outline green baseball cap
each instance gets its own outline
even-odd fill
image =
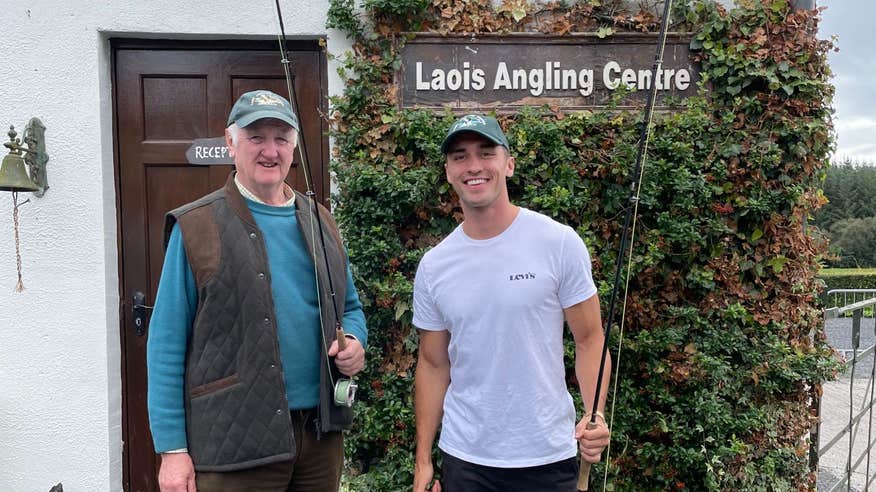
[[[282,121],[293,127],[296,131],[300,130],[298,119],[287,99],[273,92],[266,90],[256,90],[245,93],[239,97],[232,108],[228,118],[227,127],[236,123],[238,127],[243,128],[261,119],[270,118]]]
[[[448,153],[448,148],[454,138],[459,134],[465,132],[473,132],[481,135],[498,145],[502,146],[510,150],[509,144],[500,126],[495,118],[488,116],[469,114],[458,119],[450,128],[440,148],[445,155]]]

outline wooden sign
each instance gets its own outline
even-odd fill
[[[444,36],[417,34],[404,45],[401,55],[402,64],[397,76],[400,106],[406,108],[459,109],[492,108],[504,110],[514,110],[523,105],[548,105],[564,109],[585,109],[606,107],[612,94],[623,84],[634,90],[624,98],[621,107],[630,107],[644,103],[651,83],[657,84],[657,107],[665,106],[667,97],[686,98],[696,94],[699,77],[690,59],[689,35],[668,34],[662,68],[656,75],[652,74],[657,41],[657,34],[616,34],[603,38],[590,34],[552,36],[524,33],[506,35]]]
[[[230,165],[234,164],[233,160],[228,152],[225,137],[218,137],[195,139],[186,152],[187,163],[194,165]]]

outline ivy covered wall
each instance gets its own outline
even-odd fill
[[[675,0],[671,30],[689,32],[702,80],[700,93],[656,118],[645,169],[621,352],[617,329],[612,343],[618,378],[616,394],[612,386],[613,436],[605,490],[811,490],[816,485],[808,464],[811,398],[837,369],[831,350],[824,344],[816,275],[827,244],[807,221],[824,200],[820,187],[833,137],[830,115],[831,88],[826,56],[831,44],[816,38],[817,11],[794,11],[787,0],[738,0],[732,11],[706,0]],[[499,3],[458,0],[333,0],[328,25],[345,30],[355,41],[353,51],[343,56],[344,95],[330,101],[338,188],[336,213],[344,233],[371,331],[367,370],[359,377],[361,388],[355,429],[348,440],[349,473],[345,480],[351,490],[388,491],[411,490],[414,446],[413,381],[418,336],[411,323],[412,280],[419,258],[462,220],[457,198],[444,179],[440,144],[454,114],[399,109],[394,76],[405,31],[478,34],[529,31],[563,35],[573,32],[656,32],[659,22],[654,3],[592,0],[543,3],[509,0]],[[518,162],[509,186],[512,201],[575,227],[590,249],[603,306],[607,304],[641,121],[641,111],[605,110],[574,112],[535,106],[500,118]],[[602,490],[606,463],[593,468],[595,490]],[[577,386],[570,366],[567,377],[575,395]]]

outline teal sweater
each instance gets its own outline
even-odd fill
[[[319,312],[312,256],[299,230],[294,206],[271,206],[245,200],[264,238],[271,275],[271,284],[278,323],[278,338],[288,401],[291,409],[315,408],[319,400],[319,369],[321,344]],[[186,351],[197,307],[198,295],[194,277],[186,255],[178,223],[173,228],[169,241],[150,325],[147,346],[148,412],[156,453],[187,447],[184,404],[184,378]],[[353,335],[364,345],[368,339],[362,307],[348,266],[343,327],[347,333]]]

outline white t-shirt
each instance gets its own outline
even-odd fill
[[[590,256],[583,242],[573,229],[536,212],[521,208],[513,223],[498,236],[484,240],[475,240],[467,236],[460,225],[443,241],[423,256],[415,278],[413,324],[420,329],[434,331],[449,330],[450,384],[446,394],[439,447],[452,456],[480,465],[511,468],[538,466],[574,457],[578,448],[574,438],[575,410],[565,382],[563,338],[563,309],[590,298],[597,292],[592,279]]]

